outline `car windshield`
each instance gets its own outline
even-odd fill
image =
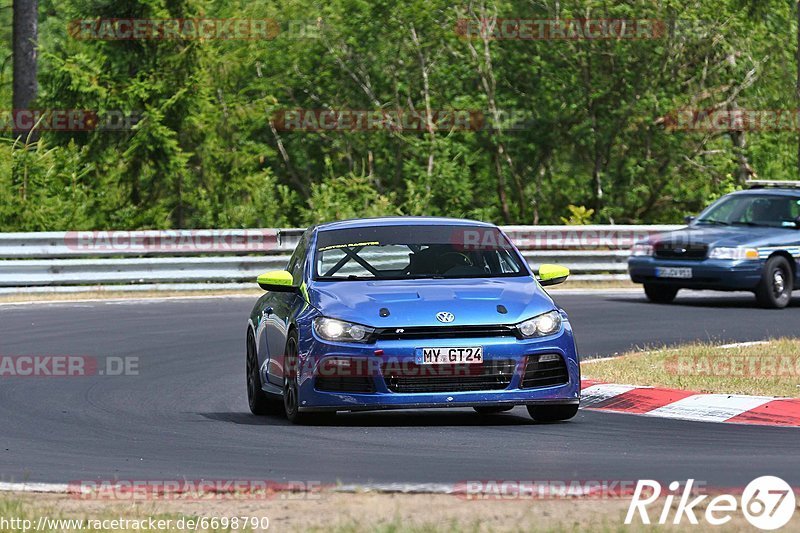
[[[800,197],[773,195],[749,195],[733,195],[725,197],[713,205],[700,216],[695,223],[699,225],[736,225],[797,228],[797,220],[800,215]]]
[[[520,257],[502,233],[496,228],[477,226],[462,226],[399,225],[395,226],[379,226],[322,231],[318,233],[315,255],[315,280],[407,279],[442,278],[470,278],[520,276],[528,274]]]

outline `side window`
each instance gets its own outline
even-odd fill
[[[305,266],[306,252],[308,239],[308,235],[306,232],[301,238],[297,246],[288,263],[287,270],[293,275],[293,283],[297,285],[301,284],[303,280],[303,267]]]
[[[796,219],[800,216],[800,198],[792,198],[790,210],[790,214],[791,218]]]
[[[502,251],[498,250],[497,254],[499,258],[500,268],[502,273],[519,273],[521,270],[519,266],[512,260],[510,256],[511,252],[504,250]]]

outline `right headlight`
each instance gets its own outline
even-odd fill
[[[517,329],[522,336],[526,338],[541,337],[554,334],[560,330],[562,321],[559,311],[555,310],[537,316],[516,325]]]
[[[313,322],[314,330],[323,340],[345,342],[357,342],[361,343],[368,342],[375,329],[367,326],[326,317],[316,317]]]

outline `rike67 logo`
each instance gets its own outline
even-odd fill
[[[745,488],[739,501],[734,495],[721,494],[705,502],[709,495],[705,494],[697,495],[693,493],[694,479],[689,479],[682,488],[678,481],[671,482],[663,495],[660,482],[649,480],[638,480],[625,520],[626,525],[632,524],[637,518],[644,524],[655,523],[661,525],[671,523],[675,525],[682,524],[684,519],[694,525],[699,524],[698,515],[708,524],[715,526],[723,525],[729,522],[735,514],[741,512],[750,524],[759,530],[776,530],[788,524],[794,513],[796,501],[792,487],[782,479],[774,476],[762,476],[750,482]],[[649,516],[651,510],[659,512],[653,517]],[[705,504],[704,512],[700,512],[701,503]],[[663,496],[663,508],[658,502]],[[677,498],[677,505],[673,512],[673,504]],[[652,503],[654,508],[650,509]]]

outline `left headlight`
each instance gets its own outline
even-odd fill
[[[635,243],[631,249],[631,256],[637,257],[642,256],[653,256],[653,246],[648,243]]]
[[[369,342],[371,336],[374,331],[371,327],[330,318],[324,317],[316,317],[313,323],[314,330],[319,337],[329,341],[352,342]]]
[[[759,259],[759,254],[758,250],[754,248],[736,247],[718,247],[712,249],[708,257],[712,259],[737,260]]]
[[[555,310],[550,312],[539,315],[533,318],[520,323],[515,326],[522,336],[527,338],[536,337],[540,337],[554,334],[560,330],[562,321],[561,314]]]

